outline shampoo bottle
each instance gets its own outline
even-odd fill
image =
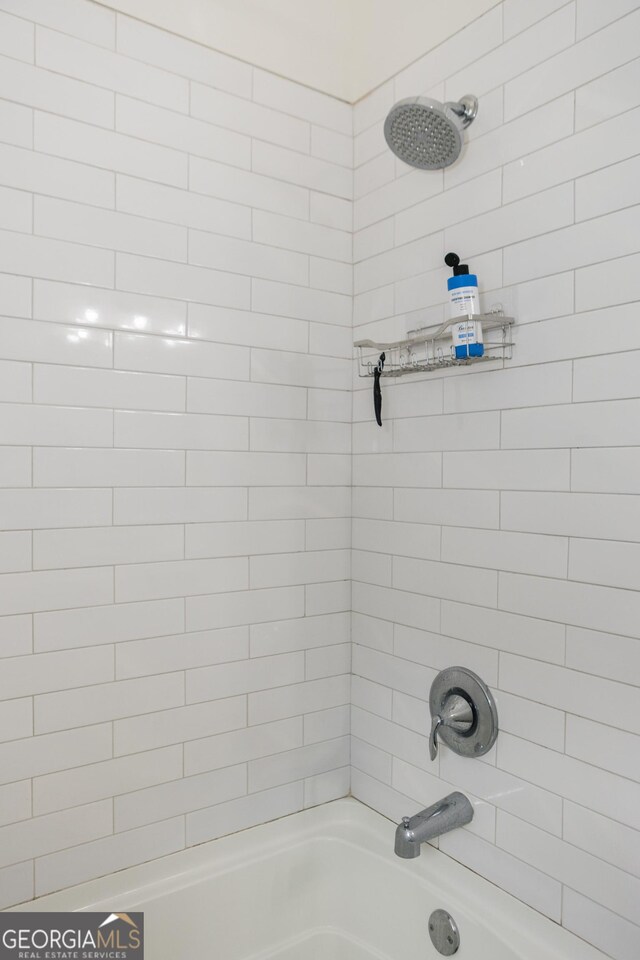
[[[469,273],[468,265],[460,263],[459,255],[449,252],[445,257],[445,263],[453,269],[453,275],[447,280],[451,309],[451,319],[460,317],[460,321],[452,324],[452,334],[456,360],[482,356],[484,352],[482,329],[480,321],[471,318],[479,313],[478,284],[477,276]]]

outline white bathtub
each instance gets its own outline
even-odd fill
[[[428,937],[428,917],[435,908],[446,908],[458,925],[461,942],[457,957],[469,960],[602,960],[604,955],[428,845],[417,860],[402,861],[393,854],[394,824],[356,801],[347,799],[322,806],[24,904],[19,910],[145,911],[146,960],[268,960],[436,960],[439,956]]]

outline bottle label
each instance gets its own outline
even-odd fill
[[[472,344],[483,344],[483,338],[482,329],[480,321],[470,320],[465,320],[452,325],[452,334],[454,346],[458,346]]]
[[[479,313],[479,306],[477,289],[476,285],[467,287],[459,287],[450,291],[450,297],[452,316],[474,314]]]

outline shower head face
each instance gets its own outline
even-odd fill
[[[457,159],[462,148],[462,129],[475,117],[468,114],[463,100],[460,104],[444,104],[428,98],[418,97],[403,100],[395,104],[385,120],[384,129],[385,138],[392,152],[404,162],[417,168],[432,170],[447,167]]]

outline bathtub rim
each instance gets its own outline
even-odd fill
[[[437,899],[460,905],[460,911],[481,925],[500,930],[499,938],[508,941],[515,951],[519,946],[510,939],[524,936],[529,949],[521,954],[523,960],[541,956],[548,960],[608,960],[607,955],[557,923],[431,845],[424,845],[422,857],[405,862],[393,854],[394,822],[352,797],[336,800],[226,835],[144,863],[6,908],[7,912],[103,910],[102,901],[118,901],[126,906],[193,886],[202,880],[261,861],[281,851],[291,850],[311,841],[333,839],[386,861],[391,868],[413,876],[418,884],[433,890]],[[437,873],[437,885],[434,880],[434,868]]]

